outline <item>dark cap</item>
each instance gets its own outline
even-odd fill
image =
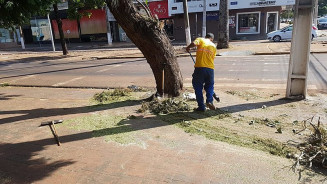
[[[206,38],[210,38],[214,39],[214,34],[212,33],[207,33],[205,37]]]

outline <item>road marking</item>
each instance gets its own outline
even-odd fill
[[[122,65],[114,65],[116,66],[112,66],[106,69],[103,69],[96,72],[99,73],[104,72],[117,67],[120,67]]]
[[[285,64],[289,64],[287,63],[264,63],[264,65],[276,65]]]
[[[78,78],[74,78],[70,80],[63,82],[52,85],[53,86],[55,87],[67,84],[68,83],[73,82],[84,78],[86,77],[76,77]]]
[[[29,75],[27,76],[13,80],[8,83],[12,83],[17,82],[17,81],[26,79],[31,78],[37,76],[35,75]]]
[[[227,70],[230,72],[248,72],[250,70]]]

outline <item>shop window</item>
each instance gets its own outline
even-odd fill
[[[253,12],[251,13],[241,13],[237,14],[237,34],[258,34],[260,29],[260,12]]]

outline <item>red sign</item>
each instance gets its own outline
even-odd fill
[[[79,38],[78,25],[76,20],[74,20],[62,19],[62,28],[64,33],[64,37],[67,38]],[[59,39],[60,38],[59,33],[58,26],[56,20],[52,20],[52,24],[54,32],[55,38],[55,39]]]
[[[86,11],[91,13],[91,17],[89,17],[85,16],[80,19],[80,23],[81,33],[84,34],[94,34],[103,33],[107,33],[107,28],[106,15],[105,10],[99,9],[95,9],[91,10],[86,10]]]
[[[168,14],[168,1],[166,0],[162,0],[164,1],[149,2],[149,7],[151,11],[151,12],[153,15],[157,15],[159,19],[161,19],[170,18]]]

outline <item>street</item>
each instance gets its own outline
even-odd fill
[[[1,63],[0,76],[0,83],[5,83],[18,86],[36,86],[59,87],[105,88],[126,87],[130,85],[134,85],[146,87],[155,87],[154,79],[151,69],[144,58],[120,59],[86,60],[74,60],[74,58],[59,60],[51,58],[36,57],[28,60],[17,60],[6,63]],[[216,87],[224,86],[239,87],[274,88],[282,89],[286,87],[288,69],[289,55],[266,55],[264,56],[240,56],[216,57],[215,64],[215,83]],[[326,54],[311,54],[311,62],[309,66],[309,70],[308,89],[316,89],[327,92],[327,65]],[[184,87],[191,87],[193,69],[191,57],[183,57],[178,59],[184,79]]]

